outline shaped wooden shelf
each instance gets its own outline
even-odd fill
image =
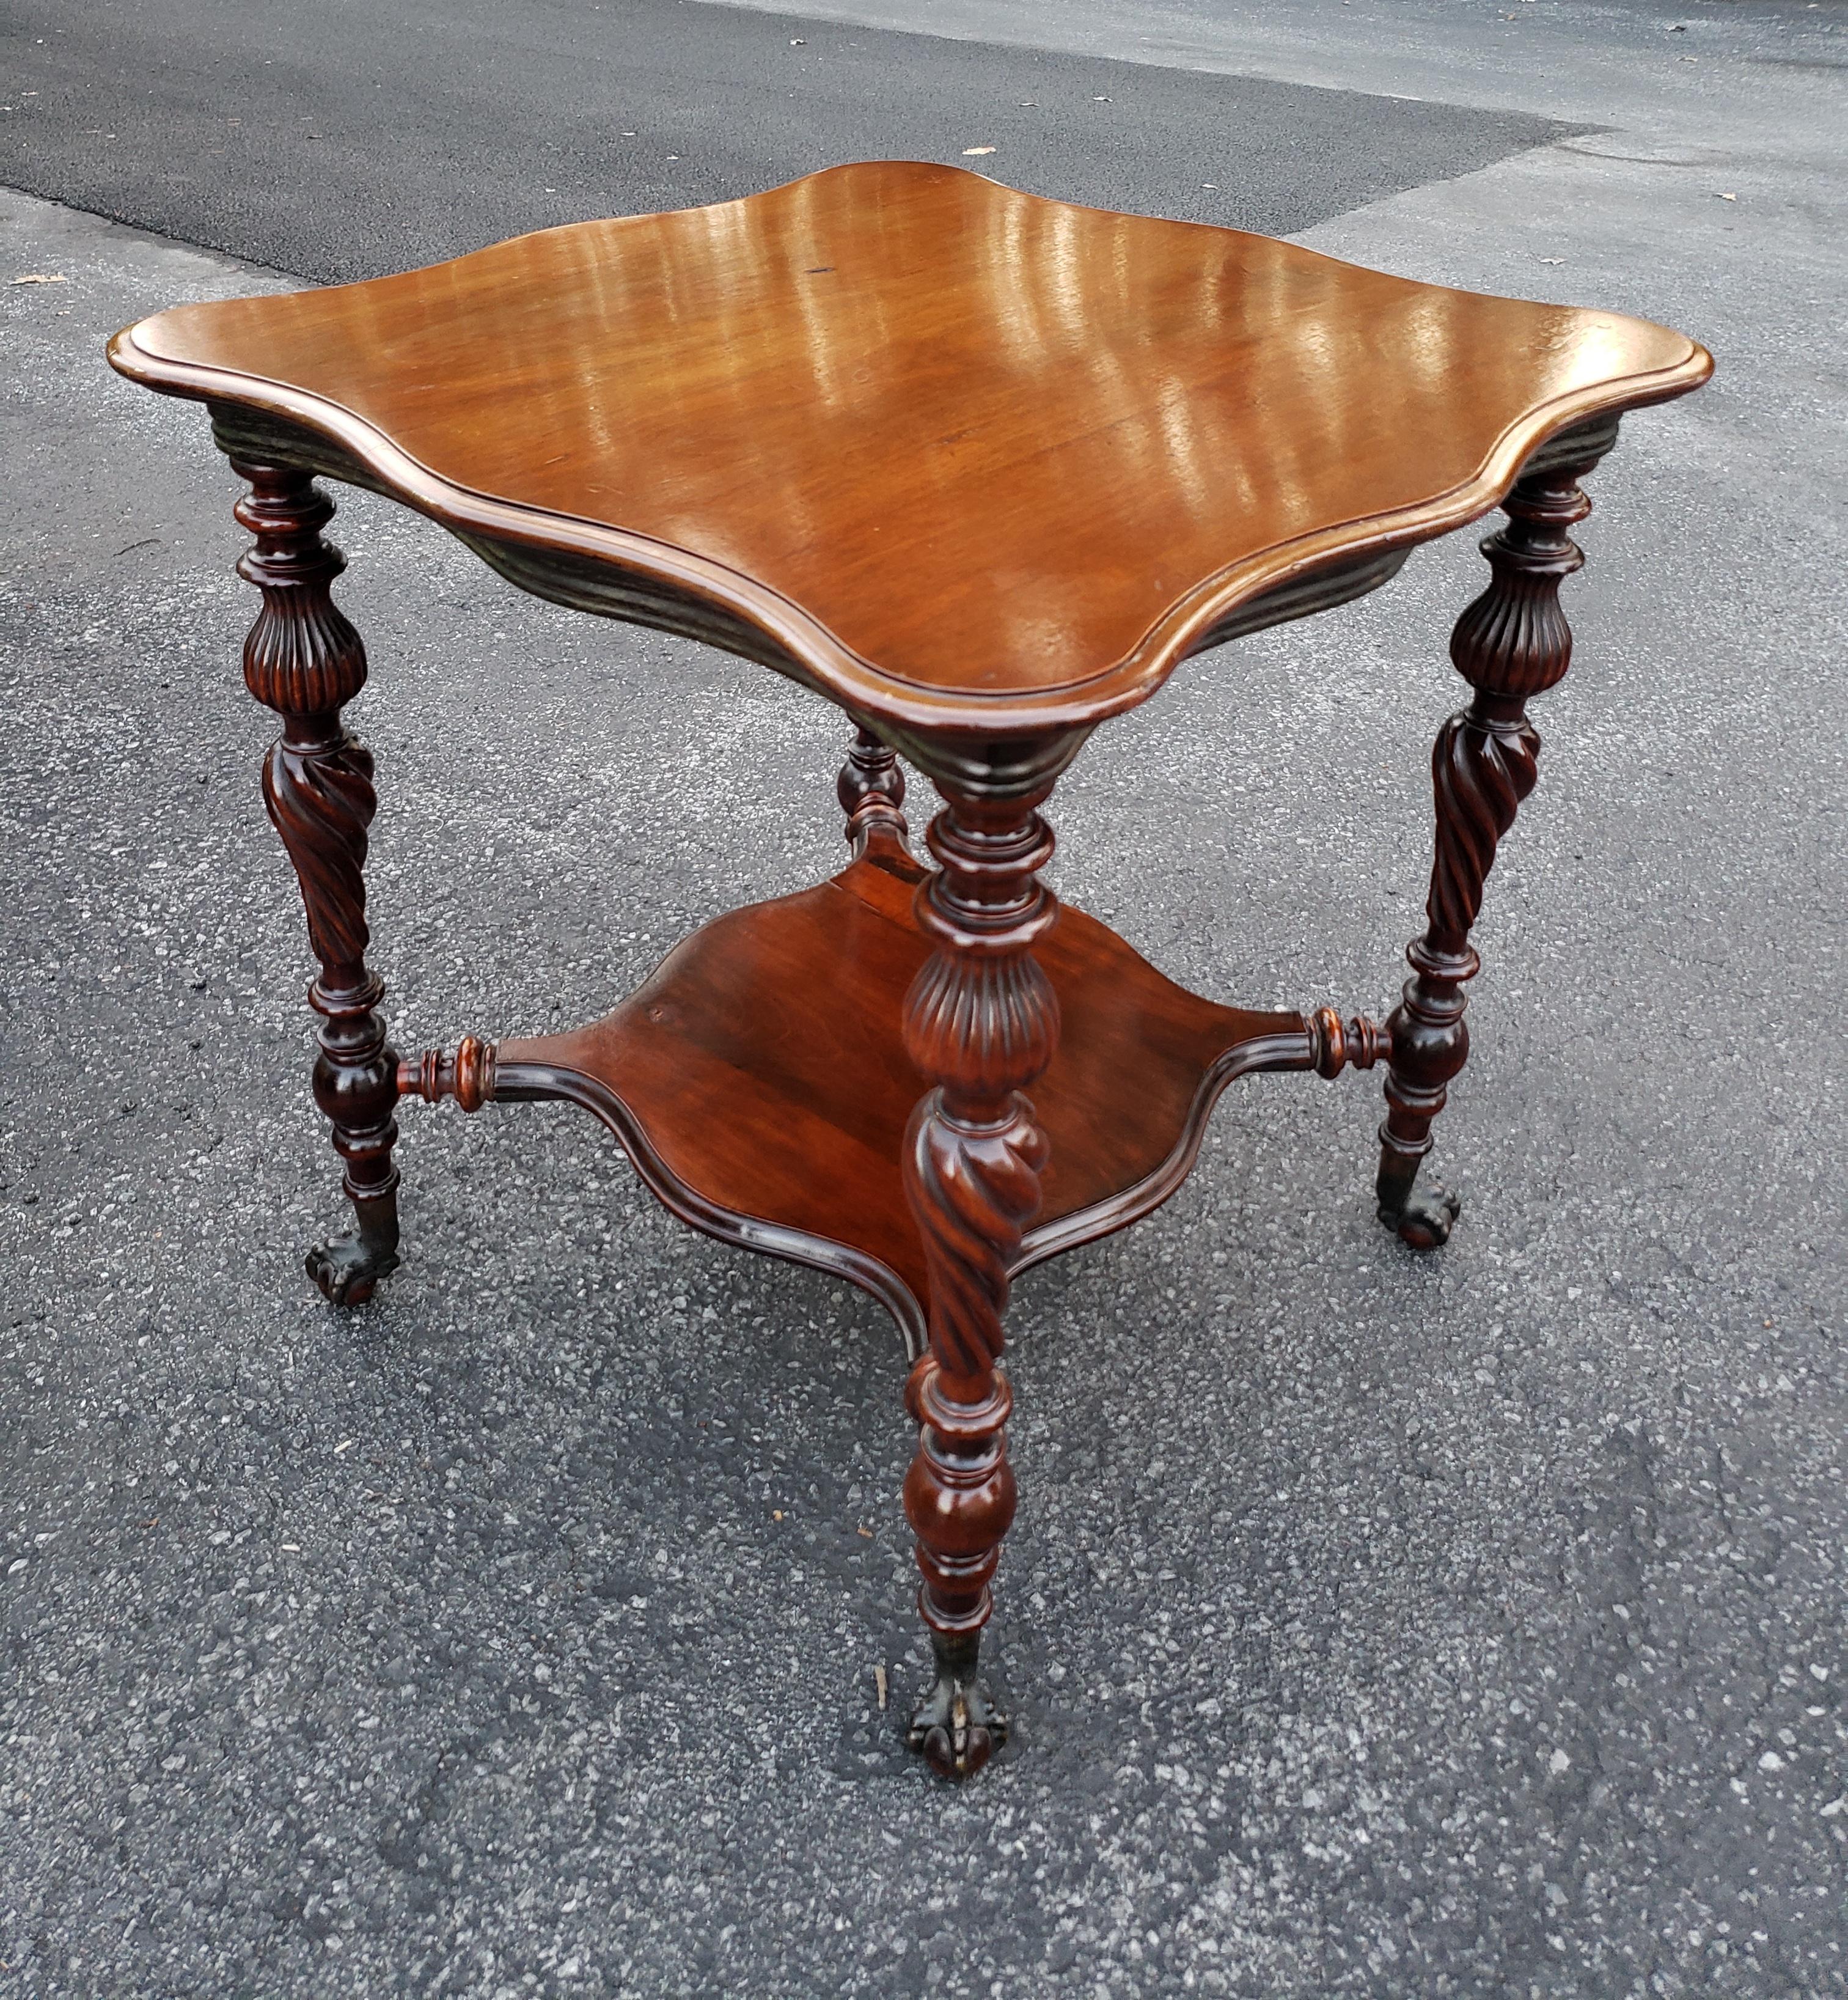
[[[309,1252],[307,1270],[330,1300],[357,1305],[399,1262],[396,1111],[404,1096],[571,1099],[605,1120],[667,1207],[713,1235],[836,1271],[884,1301],[919,1357],[907,1391],[919,1440],[905,1488],[937,1671],[907,1738],[940,1771],[968,1776],[1007,1734],[977,1659],[1000,1547],[1014,1512],[1003,1316],[1015,1272],[1146,1215],[1183,1180],[1219,1091],[1249,1071],[1368,1067],[1391,1043],[1375,1193],[1379,1220],[1416,1249],[1444,1242],[1459,1207],[1418,1171],[1468,1052],[1465,988],[1479,968],[1470,937],[1497,847],[1536,782],[1540,741],[1526,708],[1567,672],[1572,643],[1558,592],[1582,560],[1570,531],[1590,510],[1579,483],[1611,449],[1624,414],[1698,387],[1712,359],[1687,335],[1620,313],[1481,296],[1364,269],[1261,236],[1046,201],[947,166],[889,161],[840,166],[737,202],[547,229],[434,266],[348,286],[178,307],[116,335],[113,366],[160,392],[200,401],[248,489],[236,512],[255,540],[238,566],[263,599],[244,653],[246,684],[283,723],[264,767],[265,805],[296,870],[317,962],[315,1082],[358,1226]],[[437,520],[522,589],[593,613],[685,634],[775,668],[838,703],[858,731],[837,789],[856,860],[826,884],[723,917],[687,940],[607,1019],[568,1033],[400,1061],[388,1040],[364,898],[374,760],[342,718],[368,678],[363,644],[331,595],[342,568],[317,473],[373,488]],[[1381,587],[1412,548],[1500,505],[1509,519],[1483,545],[1490,581],[1455,623],[1449,656],[1473,692],[1433,748],[1435,858],[1410,980],[1388,1024],[1224,1008],[1185,992],[1040,880],[1053,840],[1042,808],[1091,733],[1208,648]],[[901,756],[938,790],[927,876],[906,848]]]
[[[726,913],[681,943],[634,994],[604,1019],[559,1035],[503,1041],[474,1059],[486,1069],[464,1102],[560,1098],[589,1109],[619,1136],[642,1179],[672,1213],[716,1238],[822,1268],[857,1283],[890,1309],[914,1356],[924,1349],[927,1288],[921,1248],[900,1180],[906,1126],[926,1085],[904,1054],[900,1033],[905,995],[930,949],[914,920],[916,865],[893,856],[859,860],[812,890]],[[1059,1050],[1031,1095],[1051,1148],[1040,1216],[1022,1241],[1016,1271],[1122,1227],[1156,1208],[1180,1186],[1195,1160],[1212,1106],[1229,1082],[1253,1071],[1311,1069],[1365,1045],[1367,1030],[1345,1030],[1334,1049],[1327,1020],[1217,1005],[1170,981],[1103,923],[1066,906],[1038,953],[1058,998],[1063,1023]],[[456,1063],[433,1057],[404,1066],[406,1090],[456,1095]]]

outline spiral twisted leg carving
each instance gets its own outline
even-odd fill
[[[972,1775],[1005,1740],[1007,1723],[978,1676],[979,1637],[990,1614],[990,1585],[1017,1499],[1004,1439],[1012,1393],[1000,1366],[1010,1273],[1025,1230],[1038,1211],[1048,1147],[1024,1092],[1050,1061],[1059,1035],[1058,1001],[1031,951],[1057,916],[1056,900],[1036,877],[1052,850],[1051,837],[1035,809],[1051,787],[1028,798],[994,800],[951,791],[927,837],[941,868],[918,886],[918,921],[935,946],[909,993],[904,1025],[907,1050],[934,1087],[918,1104],[910,1124],[903,1167],[907,1194],[921,1234],[929,1278],[929,1349],[914,1370],[907,1398],[921,1436],[903,1493],[921,1573],[919,1608],[932,1637],[936,1679],[911,1719],[908,1741],[945,1776]]]
[[[360,1304],[399,1261],[394,1117],[398,1064],[379,1009],[385,988],[365,960],[369,944],[363,870],[376,801],[372,754],[342,727],[339,710],[365,685],[367,665],[359,636],[331,601],[331,585],[345,567],[343,557],[321,536],[335,509],[303,470],[233,460],[251,490],[236,505],[237,517],[257,538],[238,568],[262,592],[262,608],[244,646],[244,676],[252,694],[282,717],[283,731],[267,755],[262,776],[265,807],[297,875],[320,974],[309,989],[309,1004],[321,1019],[313,1091],[343,1162],[343,1186],[356,1214],[358,1231],[310,1250],[307,1273],[333,1302]]]
[[[1499,845],[1536,783],[1540,738],[1525,714],[1527,700],[1558,682],[1571,664],[1572,635],[1558,599],[1561,584],[1583,561],[1567,531],[1591,510],[1577,482],[1609,446],[1605,436],[1579,457],[1523,477],[1503,503],[1508,524],[1481,544],[1493,573],[1488,589],[1461,613],[1451,642],[1452,662],[1476,691],[1470,706],[1444,724],[1432,752],[1437,839],[1423,934],[1407,951],[1413,975],[1386,1026],[1391,1045],[1377,1190],[1379,1220],[1415,1249],[1434,1248],[1445,1241],[1461,1207],[1454,1194],[1416,1185],[1420,1165],[1432,1144],[1429,1130],[1468,1056],[1465,986],[1480,967],[1468,940]]]
[[[845,835],[855,859],[879,849],[897,855],[908,855],[908,825],[902,810],[905,791],[904,777],[894,753],[875,733],[861,726],[837,780],[837,795],[847,820]]]
[[[362,961],[370,939],[364,910],[363,865],[369,827],[376,810],[373,757],[364,745],[338,731],[310,744],[279,737],[265,759],[262,782],[266,811],[294,865],[301,887],[312,947],[324,965],[356,965]]]

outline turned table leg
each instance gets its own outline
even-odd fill
[[[908,825],[902,809],[905,791],[904,776],[893,752],[873,732],[862,724],[838,777],[836,795],[847,818],[845,836],[857,859],[875,846],[908,852]]]
[[[244,674],[251,693],[282,717],[283,730],[264,763],[265,807],[296,871],[320,975],[309,988],[309,1005],[321,1018],[313,1090],[344,1163],[343,1186],[357,1215],[357,1231],[310,1249],[305,1268],[325,1296],[338,1304],[360,1304],[399,1262],[395,1144],[397,1059],[379,1010],[384,984],[365,962],[369,939],[362,872],[376,801],[372,754],[344,728],[339,711],[363,686],[368,670],[360,637],[331,601],[331,584],[345,567],[343,556],[321,536],[335,509],[306,471],[232,460],[233,467],[251,486],[234,512],[257,540],[238,568],[262,593],[263,607],[244,644]]]
[[[1604,436],[1560,462],[1522,476],[1503,504],[1508,524],[1480,545],[1493,573],[1488,589],[1462,613],[1450,642],[1452,662],[1476,692],[1471,703],[1446,722],[1433,748],[1437,849],[1427,901],[1427,929],[1406,952],[1413,974],[1387,1026],[1392,1043],[1377,1188],[1379,1220],[1415,1249],[1434,1248],[1445,1241],[1461,1204],[1441,1188],[1414,1186],[1421,1162],[1432,1145],[1429,1131],[1468,1054],[1465,986],[1480,967],[1468,939],[1499,845],[1535,783],[1540,738],[1524,712],[1527,700],[1558,683],[1571,663],[1572,635],[1558,599],[1561,584],[1584,560],[1567,531],[1591,510],[1578,482],[1610,446]]]
[[[923,1578],[918,1602],[935,1654],[935,1681],[910,1720],[908,1741],[941,1773],[961,1777],[979,1769],[1006,1738],[1007,1722],[977,1675],[979,1635],[990,1614],[990,1583],[1017,1501],[1004,1438],[1012,1394],[1000,1363],[1011,1267],[1039,1203],[1047,1144],[1023,1090],[1044,1071],[1057,1043],[1059,1004],[1031,948],[1056,919],[1056,899],[1036,879],[1053,843],[1035,807],[1051,791],[1049,783],[1031,797],[997,801],[949,790],[927,837],[941,868],[918,886],[918,922],[935,946],[907,996],[904,1036],[912,1061],[936,1085],[920,1102],[909,1124],[903,1168],[907,1195],[921,1234],[929,1278],[929,1347],[911,1373],[907,1403],[921,1432],[903,1494]]]

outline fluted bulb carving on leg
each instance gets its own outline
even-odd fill
[[[923,1578],[918,1605],[932,1637],[936,1679],[910,1722],[910,1743],[946,1776],[971,1775],[1005,1739],[1007,1724],[977,1675],[979,1634],[990,1613],[990,1585],[1017,1501],[1004,1436],[1012,1392],[1000,1366],[1010,1274],[1024,1231],[1038,1210],[1048,1147],[1025,1092],[1050,1061],[1059,1030],[1057,999],[1031,949],[1057,918],[1056,901],[1036,877],[1052,851],[1052,837],[1035,810],[1050,784],[1031,797],[999,801],[953,793],[927,835],[941,869],[918,886],[918,922],[934,947],[907,997],[906,1047],[921,1071],[935,1083],[913,1113],[903,1162],[907,1197],[921,1234],[929,1279],[929,1348],[913,1371],[907,1398],[921,1435],[903,1496]]]
[[[331,588],[345,563],[321,534],[335,510],[301,470],[233,460],[251,488],[234,512],[257,539],[238,568],[262,592],[263,606],[244,645],[244,675],[251,693],[283,717],[283,732],[268,754],[262,772],[265,805],[297,875],[320,974],[310,988],[310,1005],[322,1019],[313,1090],[344,1163],[343,1186],[356,1212],[358,1233],[315,1247],[307,1257],[307,1273],[333,1302],[359,1304],[398,1262],[397,1172],[393,1160],[397,1062],[379,1010],[384,985],[368,965],[364,867],[376,801],[372,754],[344,728],[339,711],[364,686],[368,669],[360,637],[332,602]]]
[[[1490,585],[1461,615],[1451,640],[1452,663],[1476,692],[1470,705],[1447,721],[1434,744],[1432,763],[1437,839],[1423,935],[1407,950],[1413,974],[1387,1026],[1392,1043],[1376,1196],[1380,1220],[1414,1248],[1433,1248],[1445,1241],[1461,1206],[1453,1194],[1415,1182],[1431,1142],[1429,1132],[1468,1054],[1465,987],[1480,968],[1469,939],[1499,845],[1536,783],[1540,738],[1524,712],[1527,700],[1559,682],[1571,664],[1572,634],[1558,599],[1562,582],[1583,564],[1583,555],[1567,531],[1591,510],[1578,482],[1608,447],[1607,437],[1578,457],[1521,477],[1503,503],[1508,524],[1481,544],[1493,572]]]

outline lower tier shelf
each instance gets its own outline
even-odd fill
[[[832,880],[803,893],[728,913],[679,944],[632,996],[603,1020],[566,1033],[500,1043],[487,1089],[495,1099],[565,1099],[591,1110],[618,1135],[650,1189],[674,1214],[715,1237],[832,1271],[861,1285],[892,1311],[914,1355],[925,1341],[926,1269],[900,1181],[901,1141],[924,1084],[902,1046],[903,1002],[928,948],[912,916],[916,865],[887,859],[858,860]],[[1017,1270],[1116,1230],[1153,1210],[1178,1187],[1195,1160],[1210,1108],[1228,1082],[1249,1071],[1328,1066],[1328,1031],[1294,1013],[1241,1012],[1203,1000],[1171,982],[1096,919],[1067,908],[1036,952],[1061,1004],[1058,1053],[1029,1094],[1051,1147],[1041,1214],[1024,1241]]]

